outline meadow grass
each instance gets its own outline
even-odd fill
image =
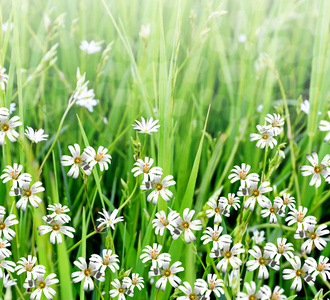
[[[163,245],[163,252],[169,253],[173,261],[181,261],[185,269],[178,277],[190,283],[211,273],[222,275],[215,267],[216,261],[209,257],[211,248],[201,242],[202,231],[196,232],[197,241],[188,245],[181,239],[173,240],[170,235],[156,236],[151,222],[157,211],[171,209],[181,213],[185,208],[196,209],[195,217],[203,220],[203,229],[214,224],[205,215],[207,201],[218,188],[223,196],[237,192],[239,183],[231,184],[228,176],[234,165],[249,164],[254,172],[267,176],[274,190],[268,195],[272,200],[285,190],[296,198],[297,204],[307,207],[319,224],[329,224],[329,185],[323,182],[319,189],[309,185],[310,178],[301,176],[300,166],[309,164],[305,156],[315,150],[323,158],[329,151],[329,144],[323,142],[325,133],[318,130],[319,121],[327,119],[330,77],[329,58],[329,34],[330,4],[328,0],[302,1],[221,1],[221,8],[229,13],[209,19],[210,14],[220,8],[218,1],[156,1],[60,0],[54,1],[14,0],[1,2],[0,24],[8,20],[14,23],[13,29],[0,33],[0,64],[6,68],[9,80],[5,90],[0,92],[0,106],[9,108],[11,103],[16,103],[16,114],[24,124],[19,129],[20,137],[17,143],[6,142],[2,147],[1,170],[14,163],[20,163],[35,181],[41,181],[45,188],[39,208],[30,207],[24,212],[15,208],[16,198],[9,196],[11,183],[0,184],[1,205],[17,216],[19,224],[14,226],[16,235],[11,244],[12,260],[16,262],[22,257],[33,254],[49,273],[56,273],[59,280],[54,299],[109,299],[110,282],[130,270],[144,277],[146,287],[141,291],[135,290],[134,299],[175,299],[173,288],[168,284],[165,292],[159,291],[148,280],[149,265],[143,264],[139,257],[143,248],[155,242]],[[287,237],[299,254],[302,241],[293,239],[295,228],[286,226],[285,218],[272,225],[260,216],[260,207],[256,207],[251,219],[244,211],[243,220],[248,220],[248,228],[237,225],[240,209],[220,223],[236,242],[241,241],[245,249],[251,249],[255,242],[251,240],[254,229],[265,230],[267,242],[276,243],[277,237]],[[175,196],[168,203],[160,198],[156,206],[146,201],[148,193],[140,191],[141,178],[133,177],[134,151],[132,139],[141,141],[141,157],[153,157],[165,176],[172,174],[177,185],[170,187]],[[120,257],[120,271],[106,274],[105,282],[97,287],[107,293],[102,297],[97,289],[84,293],[81,283],[72,284],[71,273],[78,270],[72,263],[79,257],[87,258],[105,248],[112,249]],[[68,168],[61,166],[61,158],[74,143],[95,148],[101,145],[109,149],[112,158],[109,170],[101,173],[96,167],[86,181],[67,177]],[[70,207],[71,225],[76,231],[73,239],[65,237],[62,244],[52,246],[48,236],[38,236],[37,226],[44,225],[47,204],[61,203]],[[275,149],[265,152],[249,140],[251,133],[257,133],[256,124],[264,124],[264,117],[269,113],[280,113],[285,119],[284,132],[277,138],[278,144],[285,143],[285,159],[280,159]],[[248,272],[244,266],[239,270],[243,282],[257,281],[257,285],[282,286],[287,296],[298,295],[296,299],[312,299],[322,287],[326,293],[330,285],[319,277],[314,285],[298,293],[290,290],[291,281],[283,280],[281,273],[290,264],[282,262],[280,271],[270,270],[269,280],[257,280],[257,272]],[[76,69],[84,73],[99,102],[92,114],[84,107],[75,105],[66,112],[69,99],[76,85]],[[95,232],[93,224],[102,208],[112,212],[117,207],[125,221],[117,224],[114,231]],[[103,49],[112,42],[112,46],[104,65],[100,65],[102,51],[88,56],[78,48],[82,40],[104,40]],[[150,135],[137,134],[130,124],[141,117],[159,119],[159,131]],[[45,129],[49,141],[32,144],[24,135],[25,126]],[[12,273],[18,284],[11,288],[12,298],[4,299],[30,299],[23,286],[25,276]],[[57,61],[52,65],[45,63],[38,74],[33,73],[47,51],[57,43]],[[243,288],[243,283],[237,288],[226,287],[221,299],[235,299],[234,294]],[[150,24],[151,31],[148,39],[141,39],[139,33],[142,25]],[[301,111],[300,106],[306,98],[310,104],[309,115]],[[269,160],[275,157],[280,163],[272,168]],[[268,61],[258,59],[263,52],[269,55]],[[321,254],[329,258],[330,248],[326,247]],[[64,13],[62,25],[55,19]],[[315,249],[311,256],[318,258],[320,253]],[[40,174],[39,170],[48,152],[48,156]],[[249,259],[247,252],[241,258],[245,261]]]

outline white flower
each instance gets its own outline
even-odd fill
[[[207,283],[205,280],[201,279],[197,279],[195,283],[195,286],[201,290],[201,294],[207,297],[211,296],[212,291],[217,297],[220,297],[222,293],[223,295],[224,293],[224,289],[223,291],[224,284],[222,279],[218,279],[216,274],[208,274],[207,277]]]
[[[103,173],[104,168],[106,170],[108,170],[108,163],[111,164],[111,156],[112,155],[108,154],[107,155],[108,149],[103,147],[104,146],[99,146],[97,153],[92,147],[88,146],[84,151],[87,155],[88,156],[87,160],[89,163],[91,167],[93,167],[97,164],[99,164],[100,169]]]
[[[150,181],[153,181],[155,177],[160,177],[163,173],[161,168],[159,167],[155,167],[151,168],[152,165],[154,161],[152,158],[146,157],[145,156],[145,161],[138,159],[136,163],[134,165],[138,166],[132,169],[133,174],[134,172],[134,177],[139,176],[137,175],[143,174],[144,176],[144,182],[148,182],[150,176]]]
[[[17,217],[13,214],[9,215],[4,221],[4,215],[0,214],[0,238],[2,235],[3,234],[8,241],[11,241],[16,235],[16,233],[10,228],[9,227],[11,226],[19,223],[18,220],[13,220]]]
[[[212,248],[217,249],[221,249],[223,248],[225,244],[229,244],[233,241],[232,240],[231,236],[227,234],[221,236],[221,232],[223,231],[223,227],[220,226],[216,224],[213,230],[211,227],[207,227],[205,231],[202,233],[206,233],[201,238],[202,242],[204,240],[203,245],[208,244],[206,243],[212,242],[213,244]]]
[[[298,230],[302,230],[310,225],[315,225],[316,223],[316,218],[313,216],[311,216],[305,217],[308,210],[307,208],[300,206],[299,205],[298,210],[295,209],[289,212],[288,214],[289,216],[284,220],[289,223],[286,225],[290,226],[295,223],[297,223],[298,227]]]
[[[9,249],[5,248],[10,246],[10,243],[6,240],[2,240],[4,239],[0,238],[0,256],[9,257],[12,253]]]
[[[319,274],[323,277],[324,281],[330,280],[330,263],[328,263],[329,259],[329,258],[326,257],[321,255],[319,259],[319,261],[318,265],[315,259],[311,257],[307,258],[305,262],[310,268],[308,272],[311,273],[314,278]]]
[[[116,288],[109,291],[109,293],[111,298],[118,296],[118,300],[124,300],[126,299],[125,296],[133,297],[134,295],[133,291],[132,290],[128,288],[127,284],[123,282],[122,285],[118,279],[116,279],[110,284],[112,285]]]
[[[313,166],[301,166],[300,170],[305,172],[301,172],[302,176],[306,176],[313,175],[311,182],[310,180],[310,184],[312,187],[316,182],[316,187],[319,187],[321,184],[321,174],[325,179],[330,173],[330,169],[328,169],[330,162],[330,155],[328,154],[327,154],[319,165],[318,160],[319,162],[318,156],[316,152],[312,152],[311,156],[310,154],[305,155],[312,165]]]
[[[31,175],[27,173],[24,173],[20,174],[23,168],[23,166],[16,163],[14,163],[13,167],[9,166],[5,166],[7,167],[1,172],[4,172],[6,174],[2,174],[0,178],[1,179],[3,179],[3,183],[5,183],[11,180],[13,180],[13,187],[16,188],[17,188],[18,184],[21,185],[22,183],[29,182],[32,180]]]
[[[102,258],[100,255],[94,254],[91,255],[90,262],[94,263],[101,272],[104,273],[106,272],[106,268],[109,267],[114,274],[118,269],[119,271],[119,265],[116,263],[119,262],[118,255],[114,254],[112,254],[112,250],[108,249],[104,249],[102,252]]]
[[[287,260],[293,257],[294,256],[293,253],[294,250],[293,245],[292,243],[287,243],[287,239],[285,238],[277,238],[277,246],[270,242],[266,243],[265,250],[266,251],[271,255],[269,256],[273,259],[274,257],[276,261],[279,261],[281,256],[283,255]]]
[[[176,298],[178,300],[185,300],[200,299],[199,294],[200,296],[200,289],[196,287],[193,290],[189,283],[185,281],[184,283],[183,281],[183,286],[179,286],[179,288],[184,294],[185,292],[185,296],[181,296]]]
[[[150,32],[150,24],[146,24],[148,25],[141,25],[141,29],[140,30],[139,35],[141,39],[145,39],[145,40],[149,38]]]
[[[67,174],[68,177],[72,176],[75,180],[79,175],[79,169],[80,169],[88,175],[92,174],[91,173],[91,167],[86,161],[88,157],[88,155],[83,152],[80,156],[80,147],[78,144],[74,144],[74,147],[70,145],[68,147],[72,155],[73,156],[63,155],[61,159],[61,164],[64,166],[72,166]]]
[[[269,145],[272,150],[276,144],[277,146],[277,141],[273,138],[274,134],[273,130],[268,128],[269,127],[263,127],[259,125],[256,125],[257,128],[260,133],[261,134],[253,134],[255,133],[250,134],[250,141],[253,141],[258,140],[256,147],[264,149],[263,148],[267,145]]]
[[[215,224],[219,223],[219,225],[222,221],[222,219],[221,215],[223,215],[227,217],[229,217],[229,208],[227,211],[226,207],[226,204],[223,203],[223,201],[218,200],[218,204],[217,206],[217,201],[214,199],[210,199],[207,203],[207,205],[211,207],[211,209],[206,210],[206,216],[209,218],[215,216],[214,221]]]
[[[238,42],[242,43],[246,43],[247,39],[246,35],[244,34],[239,34],[237,38]]]
[[[266,217],[270,216],[269,224],[270,223],[277,223],[277,215],[282,217],[286,216],[285,215],[284,211],[279,207],[281,207],[280,204],[276,203],[275,202],[273,206],[271,203],[268,203],[266,209],[261,210],[261,214],[262,218],[266,218]]]
[[[243,163],[242,162],[241,167],[240,167],[236,165],[231,171],[232,172],[228,177],[230,180],[231,178],[231,183],[235,182],[239,180],[240,180],[240,185],[243,187],[250,187],[251,183],[253,182],[257,182],[261,179],[259,179],[259,175],[255,173],[248,174],[249,171],[251,167],[250,165]]]
[[[156,213],[156,219],[152,220],[153,226],[154,229],[155,227],[155,233],[157,236],[159,232],[161,236],[162,236],[166,227],[172,234],[172,233],[175,227],[177,226],[176,219],[180,217],[179,213],[178,213],[175,211],[171,211],[168,215],[168,217],[166,217],[166,215],[164,211],[161,211]]]
[[[11,103],[10,106],[10,114],[12,114],[15,110],[16,112],[16,103]]]
[[[160,195],[166,202],[169,202],[171,197],[173,197],[173,193],[168,189],[168,187],[176,184],[176,183],[173,179],[173,175],[167,175],[161,182],[161,177],[155,176],[153,180],[153,182],[151,182],[151,187],[155,189],[155,190],[148,195],[147,199],[148,203],[152,201],[155,206],[157,202]],[[141,187],[140,185],[141,190],[148,190],[148,183],[143,181]]]
[[[0,117],[8,117],[10,113],[9,110],[5,107],[0,107]]]
[[[42,186],[42,183],[39,181],[35,183],[30,187],[30,182],[23,182],[20,184],[20,188],[12,188],[8,195],[12,196],[23,195],[23,196],[16,204],[16,208],[18,209],[22,209],[22,211],[25,211],[28,203],[29,202],[33,207],[38,208],[42,201],[40,197],[36,196],[36,194],[44,191],[45,190]]]
[[[143,287],[144,289],[144,281],[143,277],[140,277],[138,273],[132,273],[132,279],[128,277],[124,277],[123,282],[129,288],[133,291],[136,286],[140,291]]]
[[[54,212],[49,215],[56,221],[58,220],[62,220],[64,223],[68,223],[71,219],[70,216],[66,215],[65,213],[70,211],[70,209],[66,206],[61,206],[63,205],[58,203],[53,205],[48,205],[47,210],[52,211]]]
[[[294,270],[290,269],[284,269],[283,272],[283,279],[287,280],[290,279],[294,278],[294,280],[290,288],[292,290],[296,289],[297,293],[298,292],[302,289],[302,282],[301,278],[303,278],[308,285],[312,286],[314,285],[315,277],[312,275],[308,275],[308,270],[311,268],[306,264],[305,263],[301,269],[301,261],[299,257],[297,256],[293,256],[295,257],[289,260]]]
[[[1,115],[0,120],[0,125],[1,129],[0,136],[0,145],[2,146],[4,143],[5,136],[7,135],[7,136],[11,142],[16,142],[16,141],[19,137],[19,133],[12,129],[23,124],[19,121],[19,117],[17,116],[12,117],[8,122],[8,117],[2,117]]]
[[[191,221],[195,212],[195,210],[190,210],[189,212],[189,208],[186,208],[183,212],[183,219],[179,218],[176,219],[176,224],[177,222],[178,227],[173,230],[173,239],[177,239],[183,232],[184,234],[184,238],[186,242],[187,243],[191,243],[191,241],[196,241],[196,238],[192,231],[193,230],[202,230],[202,221],[200,220]]]
[[[284,118],[282,118],[280,114],[276,114],[274,113],[273,115],[269,114],[268,113],[266,118],[265,116],[265,120],[270,123],[269,128],[270,130],[271,128],[275,136],[276,136],[280,134],[283,130],[282,126],[284,125]]]
[[[5,34],[6,31],[7,33],[8,27],[11,32],[12,28],[13,30],[14,24],[12,21],[9,25],[9,23],[7,20],[6,22],[2,24],[2,29]]]
[[[145,253],[140,254],[140,259],[142,259],[142,262],[145,263],[150,260],[152,261],[152,267],[156,268],[158,266],[162,266],[163,262],[170,262],[171,258],[170,254],[166,253],[160,253],[163,246],[158,244],[154,242],[152,247],[148,245],[141,251]]]
[[[76,104],[83,107],[87,108],[90,111],[88,112],[93,112],[94,110],[94,106],[96,106],[99,102],[99,100],[93,98],[95,97],[94,90],[92,89],[88,90],[87,87],[80,93],[79,97],[77,97]]]
[[[74,236],[72,232],[76,232],[74,228],[69,226],[63,226],[64,222],[60,219],[56,221],[52,218],[49,216],[44,216],[42,217],[44,221],[50,224],[51,225],[41,225],[37,227],[37,230],[39,230],[39,236],[41,236],[47,233],[51,232],[50,237],[50,242],[55,245],[56,241],[58,245],[62,243],[62,237],[60,233],[61,233],[70,237],[71,238],[75,237]]]
[[[114,225],[119,222],[123,222],[124,220],[125,219],[121,216],[117,218],[118,210],[119,209],[115,209],[111,214],[104,209],[103,208],[103,213],[101,212],[98,213],[104,217],[105,218],[100,218],[96,220],[100,222],[100,224],[96,227],[100,230],[102,230],[104,225],[106,227],[111,227],[111,229],[115,230],[115,226]]]
[[[261,292],[266,296],[264,296],[265,298],[263,299],[278,300],[284,300],[288,298],[284,295],[282,295],[284,291],[285,290],[279,287],[280,286],[275,286],[273,293],[272,291],[267,285],[263,285],[265,286],[260,287],[260,292]]]
[[[93,263],[90,263],[88,267],[87,264],[84,258],[79,256],[78,261],[74,261],[74,265],[76,265],[81,271],[74,272],[71,274],[72,280],[75,283],[79,282],[83,280],[84,280],[84,283],[83,290],[86,291],[90,290],[91,292],[94,288],[94,283],[92,277],[102,282],[104,282],[105,278],[103,273],[99,271],[97,265]]]
[[[102,45],[104,41],[103,40],[98,42],[96,42],[93,40],[89,43],[85,40],[84,39],[81,43],[80,48],[83,52],[87,52],[88,55],[96,53],[100,51],[101,51],[102,47],[100,46]]]
[[[285,211],[287,206],[288,208],[289,206],[289,210],[291,210],[295,209],[295,204],[296,202],[294,197],[290,196],[290,194],[286,193],[284,193],[282,197],[276,197],[274,201],[276,203],[281,206],[279,207]]]
[[[304,100],[301,104],[300,108],[302,112],[303,111],[305,114],[309,114],[310,104],[308,100]]]
[[[247,294],[242,292],[238,292],[235,299],[240,300],[240,299],[243,300],[259,299],[263,299],[265,295],[263,293],[261,290],[257,292],[256,289],[256,285],[254,281],[251,281],[250,284],[246,282],[245,284],[244,284],[247,291]]]
[[[138,133],[145,133],[150,134],[153,132],[157,132],[160,125],[155,125],[160,121],[158,120],[153,121],[153,118],[147,119],[147,122],[142,116],[141,118],[141,122],[137,120],[134,121],[137,123],[133,124],[132,123],[133,129],[138,130]]]
[[[320,225],[316,230],[314,225],[307,226],[307,230],[301,234],[299,231],[294,235],[294,238],[297,239],[308,237],[309,239],[303,243],[301,247],[301,251],[302,253],[306,251],[307,254],[311,254],[312,248],[314,244],[316,248],[321,251],[326,247],[327,243],[321,236],[328,235],[330,232],[327,228],[327,225],[323,224],[324,225]]]
[[[5,89],[5,85],[9,82],[8,81],[9,76],[5,74],[6,69],[4,68],[0,65],[0,87],[3,91]]]
[[[151,269],[149,273],[150,276],[156,276],[161,275],[162,277],[156,282],[155,286],[158,290],[159,288],[163,291],[165,291],[166,285],[168,281],[175,288],[177,288],[180,283],[181,285],[181,279],[177,276],[175,275],[176,273],[184,271],[184,269],[181,265],[182,263],[178,261],[178,262],[173,263],[171,267],[169,267],[169,262],[163,262],[162,266],[159,268],[155,268],[151,267]]]
[[[56,295],[56,291],[52,288],[48,286],[58,283],[59,281],[56,277],[56,273],[52,273],[49,275],[44,279],[44,275],[38,275],[36,280],[32,282],[27,279],[23,285],[24,288],[30,288],[34,287],[36,288],[32,293],[30,297],[31,300],[36,299],[36,300],[40,300],[43,293],[46,298],[50,300],[51,299]],[[32,283],[32,287],[29,285]]]
[[[329,142],[330,138],[330,123],[329,121],[321,120],[319,124],[318,130],[319,129],[321,131],[328,131],[328,132],[325,138],[324,137],[324,142]],[[328,115],[330,119],[330,111],[328,111]]]
[[[12,280],[10,279],[10,275],[8,274],[4,276],[3,279],[3,285],[6,289],[7,288],[11,286],[18,284],[16,283],[17,279]]]
[[[50,135],[44,134],[44,129],[34,130],[30,127],[28,125],[26,130],[25,128],[25,134],[33,143],[37,143],[41,141],[47,141],[47,139],[46,138]]]
[[[268,280],[269,274],[267,267],[268,266],[275,270],[279,270],[279,266],[278,264],[279,262],[270,258],[270,255],[266,250],[263,254],[258,246],[253,246],[254,251],[253,249],[248,250],[249,254],[253,256],[257,260],[251,260],[247,262],[246,261],[247,270],[249,271],[253,271],[259,268],[258,279],[260,280],[263,278]]]
[[[210,257],[215,258],[222,257],[223,255],[223,258],[217,263],[216,268],[224,273],[226,273],[229,262],[233,269],[238,269],[242,265],[242,261],[238,258],[235,255],[246,252],[245,251],[245,249],[238,249],[244,246],[240,243],[236,243],[230,250],[230,244],[224,244],[223,250],[217,249],[212,249],[211,254],[210,252]]]
[[[230,212],[231,207],[232,207],[236,210],[238,210],[240,207],[240,202],[239,197],[235,196],[235,194],[233,193],[229,193],[228,195],[228,199],[224,197],[220,197],[219,200],[219,204],[222,204],[226,206],[226,210],[227,208]]]
[[[17,276],[25,272],[27,273],[27,279],[31,280],[32,279],[36,279],[38,275],[42,275],[46,273],[46,269],[45,266],[41,265],[35,265],[37,258],[31,255],[28,255],[28,258],[21,257],[19,261],[17,263],[15,270],[17,272]]]
[[[250,187],[247,190],[248,194],[251,195],[246,201],[244,204],[244,208],[246,209],[249,207],[250,211],[253,211],[256,203],[257,201],[261,207],[264,208],[271,204],[271,201],[265,196],[262,194],[269,192],[273,190],[272,187],[269,187],[270,183],[268,182],[262,182],[258,189],[257,183],[253,182],[252,182]],[[241,186],[238,192],[238,196],[244,196],[242,187]]]
[[[14,272],[14,269],[16,265],[14,262],[5,260],[3,260],[7,257],[0,255],[0,278],[3,278],[4,274],[3,269],[5,269],[11,272]]]
[[[265,236],[264,238],[265,232],[266,231],[262,230],[259,232],[258,230],[254,230],[253,233],[252,240],[256,241],[255,242],[255,244],[261,244],[264,240],[265,242]]]

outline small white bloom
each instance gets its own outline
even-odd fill
[[[109,292],[111,298],[118,296],[118,299],[123,300],[127,299],[126,298],[126,296],[132,297],[134,296],[134,292],[130,289],[129,288],[127,284],[123,282],[124,283],[119,283],[121,282],[117,279],[110,283],[115,287],[115,289],[111,289]]]
[[[24,288],[29,289],[36,288],[32,293],[30,297],[30,300],[37,299],[35,300],[40,300],[43,293],[46,298],[50,300],[56,295],[56,291],[52,288],[48,286],[58,283],[59,281],[56,277],[56,273],[52,273],[49,275],[44,279],[44,275],[42,274],[37,275],[37,279],[32,281],[27,278],[26,279],[24,284],[23,285]]]
[[[289,223],[286,225],[290,226],[295,223],[297,223],[298,227],[298,231],[299,229],[300,231],[307,228],[310,225],[315,225],[316,223],[316,218],[313,216],[306,216],[308,209],[304,207],[300,206],[299,205],[298,210],[295,209],[289,212],[288,215],[291,215],[287,217],[285,221]]]
[[[80,48],[82,51],[87,53],[88,55],[96,53],[100,51],[101,51],[102,47],[100,46],[102,45],[104,41],[103,40],[98,42],[96,42],[93,40],[89,43],[85,40],[84,39],[81,43]]]
[[[8,270],[6,271],[14,272],[14,271],[16,264],[14,262],[5,260],[6,257],[1,255],[0,256],[0,278],[3,278],[4,274],[4,269]]]
[[[111,164],[111,156],[112,155],[108,154],[107,155],[108,149],[102,146],[99,146],[97,153],[92,147],[88,146],[84,151],[87,155],[88,156],[87,160],[89,163],[91,167],[93,167],[97,164],[99,164],[99,166],[102,173],[104,170],[108,170],[108,164]]]
[[[218,297],[222,296],[221,295],[221,294],[225,294],[223,288],[221,287],[224,287],[224,283],[222,279],[218,279],[216,274],[208,274],[207,277],[207,283],[205,280],[201,279],[197,279],[194,285],[202,291],[200,293],[206,297],[210,296],[212,292]]]
[[[32,180],[31,175],[27,173],[24,173],[20,174],[23,168],[23,166],[16,163],[14,163],[13,167],[9,166],[5,166],[7,167],[1,172],[8,173],[6,174],[2,174],[0,178],[1,179],[3,179],[3,183],[5,183],[11,180],[13,180],[13,187],[16,188],[17,188],[18,184],[20,185],[24,183],[29,182]]]
[[[206,234],[201,237],[201,241],[202,240],[204,245],[210,242],[212,242],[213,243],[212,248],[215,249],[221,249],[223,248],[225,244],[229,244],[233,241],[232,240],[231,236],[227,234],[221,235],[222,231],[223,231],[223,227],[220,226],[216,224],[215,226],[214,224],[214,228],[208,227],[206,229],[203,233]]]
[[[310,106],[310,104],[308,100],[304,100],[301,104],[300,108],[302,112],[303,111],[305,114],[309,114]]]
[[[140,291],[143,287],[144,289],[144,281],[143,277],[140,277],[138,273],[132,273],[132,278],[126,277],[124,277],[123,282],[127,287],[133,291],[136,286]]]
[[[284,293],[284,289],[280,288],[279,286],[275,286],[274,290],[272,291],[267,285],[263,285],[265,286],[260,287],[260,292],[262,292],[263,293],[265,298],[263,299],[280,300],[284,300],[288,298],[284,295],[281,295]]]
[[[124,220],[125,219],[121,216],[117,218],[118,210],[119,209],[112,210],[114,211],[110,214],[107,210],[103,209],[103,213],[101,212],[98,213],[104,217],[96,220],[100,222],[100,224],[96,227],[100,230],[102,230],[104,226],[108,228],[109,227],[111,227],[112,230],[115,230],[115,226],[114,225],[119,222],[123,222]]]
[[[310,267],[308,272],[311,273],[314,278],[319,274],[323,277],[324,281],[330,280],[330,263],[328,263],[329,259],[329,258],[326,257],[321,255],[319,259],[319,263],[317,264],[316,260],[314,258],[310,257],[306,259],[305,263]]]
[[[256,289],[256,285],[254,281],[251,281],[250,284],[246,282],[245,285],[244,283],[247,293],[247,294],[243,292],[238,292],[235,299],[239,300],[264,299],[265,295],[264,294],[261,290],[257,291]]]
[[[276,261],[279,261],[282,255],[288,260],[288,259],[293,258],[293,250],[294,252],[293,244],[291,243],[287,243],[287,239],[285,238],[277,238],[277,246],[270,242],[266,243],[265,250],[266,251],[269,253],[271,258],[275,258]]]
[[[264,208],[271,204],[271,200],[262,194],[269,192],[273,190],[272,187],[269,187],[270,183],[268,182],[262,182],[260,186],[258,188],[258,184],[254,182],[252,182],[250,187],[246,189],[248,194],[251,196],[246,200],[245,204],[244,202],[244,207],[246,210],[249,206],[250,211],[253,211],[256,203],[257,201],[261,207]],[[245,194],[243,193],[244,191],[242,187],[240,187],[238,192],[238,196],[244,196]]]
[[[179,288],[185,295],[186,296],[182,296],[175,298],[178,300],[187,300],[196,299],[200,299],[200,289],[196,287],[193,290],[189,283],[185,281],[184,283],[183,281],[183,286],[179,286]]]
[[[10,106],[10,114],[12,114],[15,110],[16,112],[16,103],[11,103]]]
[[[210,199],[207,203],[207,205],[211,207],[211,209],[206,210],[206,217],[210,218],[214,216],[215,216],[214,221],[215,224],[220,224],[222,221],[222,216],[220,215],[224,215],[225,217],[229,217],[229,209],[226,209],[226,204],[223,203],[223,201],[218,200],[218,205],[217,202],[215,199]]]
[[[3,285],[6,289],[7,288],[9,287],[17,284],[17,279],[12,280],[10,279],[10,275],[8,274],[4,276],[3,279]]]
[[[9,76],[6,74],[5,73],[6,69],[4,68],[0,65],[0,88],[3,90],[5,90],[5,86],[8,82],[8,80]]]
[[[264,236],[265,235],[265,231],[264,230],[258,231],[259,230],[254,230],[253,233],[252,239],[255,243],[256,244],[260,244],[264,241],[266,240]]]
[[[318,130],[319,129],[321,131],[328,131],[328,132],[325,138],[324,137],[324,142],[327,143],[330,141],[330,123],[329,121],[321,120],[319,124]],[[330,111],[328,111],[328,115],[330,119]]]
[[[0,126],[1,130],[0,135],[0,145],[1,147],[4,143],[5,136],[7,135],[8,139],[12,142],[16,142],[16,141],[19,137],[19,133],[12,128],[23,125],[21,124],[23,123],[18,120],[20,120],[18,116],[15,116],[10,119],[9,121],[7,117],[0,116]]]
[[[62,220],[64,223],[68,223],[71,219],[70,216],[69,216],[64,213],[69,212],[70,212],[70,209],[66,206],[61,206],[63,205],[58,203],[53,205],[48,205],[47,210],[52,211],[54,212],[49,215],[56,221],[58,220]]]
[[[284,217],[285,215],[284,210],[281,209],[281,205],[275,202],[273,206],[271,203],[268,203],[265,209],[261,210],[261,214],[262,218],[266,218],[266,217],[270,216],[269,224],[270,223],[277,223],[277,216],[279,216]]]
[[[227,177],[230,179],[231,179],[231,183],[233,183],[239,180],[240,180],[240,183],[241,187],[250,187],[251,183],[260,181],[259,175],[255,173],[248,174],[249,171],[251,167],[250,165],[243,163],[242,162],[241,167],[237,166],[233,166],[235,167],[231,170],[231,174]]]
[[[155,269],[157,266],[161,267],[164,261],[165,262],[170,262],[171,258],[170,254],[166,253],[160,253],[163,246],[158,244],[154,242],[152,247],[148,245],[141,251],[145,253],[140,254],[140,259],[142,259],[142,262],[145,263],[150,260],[152,261],[152,265]]]
[[[233,193],[229,193],[228,195],[228,199],[224,197],[220,197],[219,200],[219,204],[224,204],[229,211],[232,207],[236,210],[238,210],[240,207],[240,202],[239,197],[235,196],[235,194]]]
[[[19,261],[17,263],[15,270],[18,276],[26,271],[27,279],[31,280],[32,279],[36,279],[38,275],[42,275],[46,273],[46,269],[45,266],[41,265],[37,265],[35,266],[36,261],[37,263],[37,258],[31,255],[28,255],[28,258],[21,257]]]
[[[178,213],[175,211],[171,211],[168,215],[168,217],[166,217],[166,215],[164,211],[161,211],[156,213],[156,217],[153,221],[152,219],[153,227],[154,229],[155,227],[155,233],[157,236],[159,232],[161,236],[162,236],[166,227],[170,231],[171,235],[173,231],[176,226],[177,226],[176,219],[180,217],[179,213]]]
[[[94,90],[92,89],[88,90],[87,86],[84,90],[83,89],[77,98],[76,101],[77,106],[78,105],[86,108],[90,111],[88,112],[93,112],[94,110],[94,106],[96,106],[99,102],[99,100],[93,98],[95,97]]]
[[[91,255],[90,262],[94,263],[97,267],[103,273],[105,273],[107,267],[110,268],[113,273],[115,273],[117,269],[118,270],[119,270],[119,266],[117,262],[119,262],[118,255],[114,254],[112,254],[112,250],[108,249],[104,249],[102,252],[102,258],[100,255],[94,254]]]
[[[268,128],[269,127],[263,127],[259,125],[258,125],[256,126],[260,134],[253,134],[255,133],[250,134],[250,141],[253,141],[258,140],[256,147],[263,149],[267,145],[269,145],[272,150],[276,144],[277,146],[277,141],[273,138],[274,134],[273,130]]]
[[[273,115],[269,114],[268,113],[266,118],[265,116],[265,121],[270,122],[269,129],[271,129],[275,136],[279,135],[283,130],[284,122],[284,118],[282,118],[280,114],[276,114],[274,113]]]
[[[150,34],[150,28],[151,28],[150,24],[146,24],[148,25],[141,25],[141,28],[139,34],[140,38],[146,40],[149,38]]]
[[[41,141],[47,141],[47,139],[46,138],[50,135],[45,134],[43,129],[36,130],[32,130],[34,129],[30,127],[28,125],[26,130],[25,128],[25,134],[33,143],[37,143]]]
[[[153,121],[153,118],[147,119],[147,122],[142,116],[141,118],[141,122],[137,120],[134,121],[137,123],[133,124],[132,123],[133,129],[138,130],[138,133],[143,133],[150,134],[153,132],[157,132],[160,125],[155,125],[160,121],[158,120]]]
[[[276,197],[274,201],[276,203],[280,206],[281,209],[286,210],[286,207],[289,207],[289,210],[291,210],[295,209],[295,204],[296,202],[294,197],[290,196],[290,194],[286,193],[284,193],[282,197]]]
[[[17,224],[20,222],[17,220],[13,220],[17,217],[13,214],[9,215],[4,221],[4,215],[2,214],[0,214],[0,238],[2,235],[3,234],[8,241],[11,241],[16,235],[16,233],[10,228],[9,227],[13,225]]]
[[[9,23],[7,20],[6,22],[2,24],[2,29],[5,34],[6,31],[7,33],[8,27],[11,32],[12,28],[13,30],[14,24],[12,21],[9,25]]]
[[[4,239],[0,238],[0,255],[6,257],[7,257],[11,256],[12,252],[8,249],[7,248],[8,246],[9,248],[10,244],[7,240],[2,240]]]
[[[145,156],[145,160],[138,159],[136,163],[134,165],[138,166],[132,169],[133,174],[134,172],[134,177],[136,177],[141,174],[145,175],[144,176],[144,182],[148,182],[150,177],[150,181],[153,181],[155,177],[161,177],[163,173],[161,168],[159,167],[150,167],[152,166],[154,161],[152,158],[146,157]]]

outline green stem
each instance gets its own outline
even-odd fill
[[[263,166],[263,169],[261,179],[262,183],[264,181],[266,165],[267,160],[268,148],[269,147],[267,143],[265,151]]]
[[[89,205],[91,218],[93,225],[94,230],[96,230],[96,227],[93,215],[93,212],[90,199],[89,196],[87,187],[87,183],[84,179],[84,184],[85,192],[87,197],[88,205]]]
[[[94,284],[102,300],[104,300],[104,298],[101,291],[100,290],[97,284],[96,285],[96,281]]]
[[[69,253],[77,247],[82,243],[82,240],[81,240],[78,242],[69,249],[68,248],[67,253]],[[96,233],[100,233],[97,231],[93,231],[93,232],[89,234],[86,236],[86,240],[90,237],[96,234]]]
[[[137,178],[135,186],[132,192],[125,202],[118,208],[118,212],[119,211],[130,201],[136,190],[138,185],[138,180]]]

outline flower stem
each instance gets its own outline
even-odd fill
[[[138,185],[138,180],[137,178],[135,186],[132,192],[127,199],[118,209],[119,212],[129,201],[130,201],[136,190]]]
[[[262,175],[261,180],[263,182],[265,178],[264,179],[265,175],[265,172],[267,159],[268,149],[268,143],[266,146],[264,158],[263,167]]]
[[[104,298],[101,291],[100,290],[97,284],[96,285],[96,281],[95,284],[94,284],[102,300],[104,300]]]
[[[94,220],[92,208],[90,198],[88,193],[87,184],[87,183],[84,179],[84,184],[85,192],[87,197],[88,205],[89,205],[91,218],[93,225],[94,230],[96,230],[96,225]]]

